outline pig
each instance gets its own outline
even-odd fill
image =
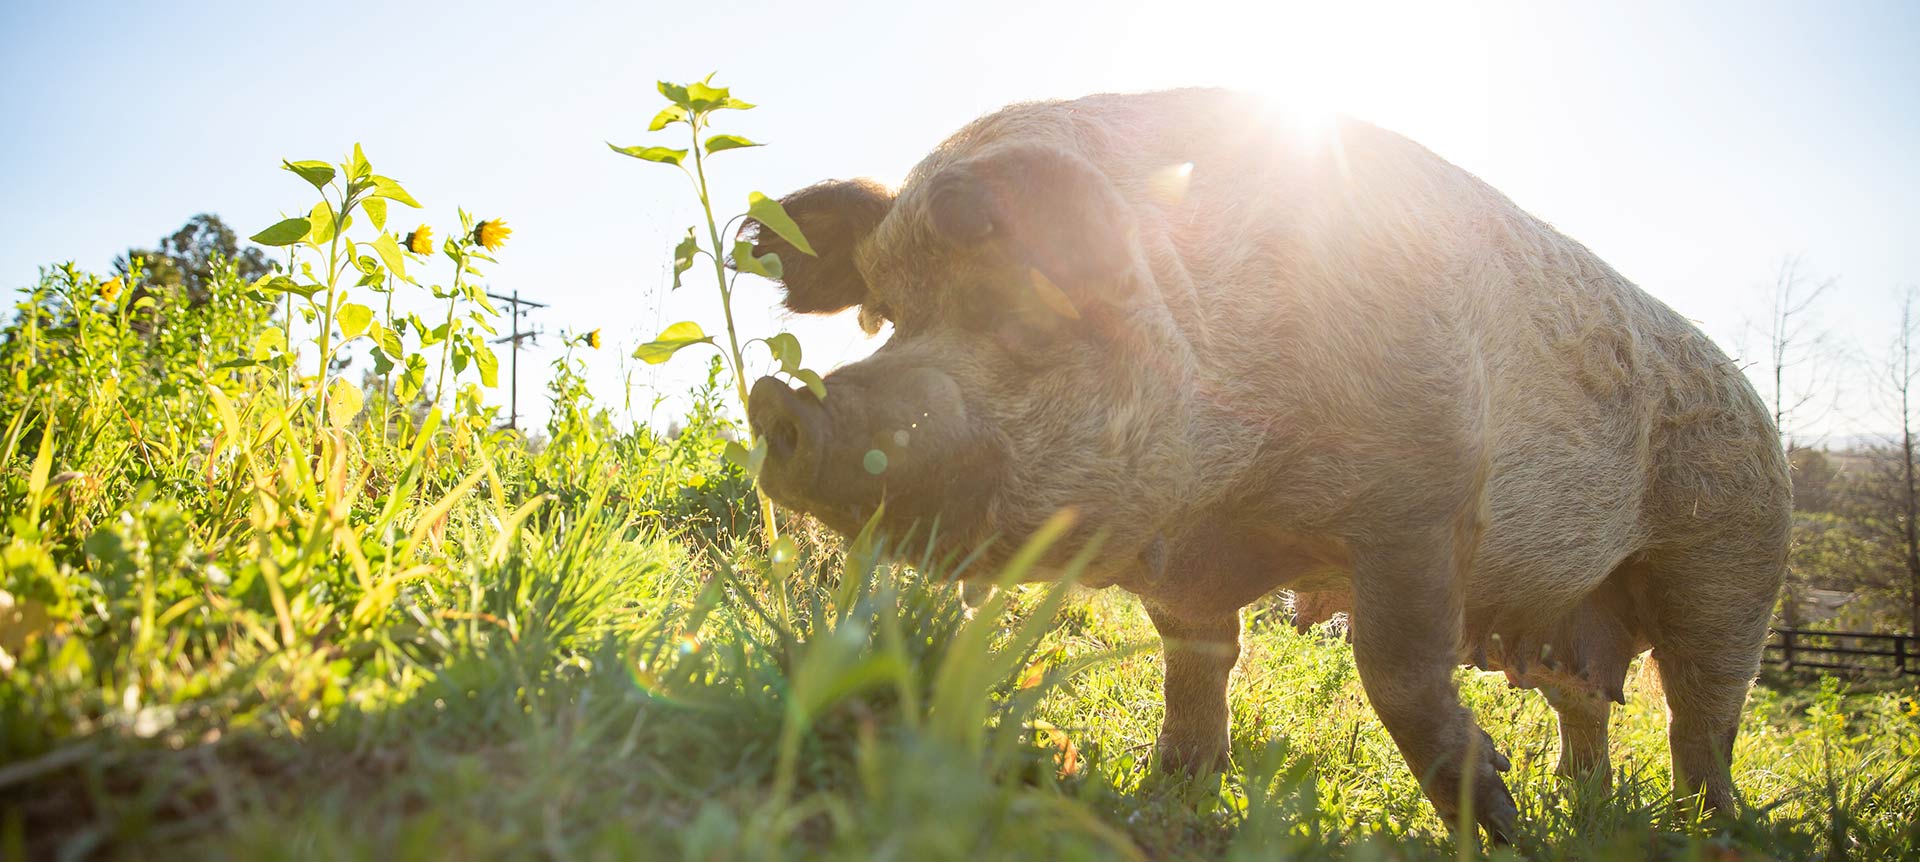
[[[1296,631],[1303,634],[1310,632],[1314,626],[1330,622],[1343,615],[1350,619],[1351,609],[1351,598],[1344,592],[1289,590],[1287,597],[1286,606],[1291,615],[1291,624]]]
[[[1469,793],[1473,818],[1496,839],[1514,834],[1517,808],[1500,775],[1510,764],[1459,701],[1452,673],[1463,663],[1506,672],[1515,683],[1541,688],[1559,716],[1562,772],[1606,776],[1608,716],[1633,658],[1651,649],[1665,694],[1676,797],[1729,811],[1737,802],[1728,762],[1787,560],[1790,514],[1787,464],[1769,413],[1739,369],[1693,324],[1476,177],[1405,138],[1355,119],[1296,116],[1232,91],[1186,90],[1013,105],[969,124],[937,147],[895,188],[869,180],[824,181],[782,199],[812,253],[757,222],[746,229],[755,255],[779,255],[786,308],[801,314],[855,309],[868,332],[892,325],[883,347],[825,377],[825,399],[771,377],[754,383],[748,421],[768,448],[758,481],[774,501],[851,534],[873,517],[891,534],[929,528],[939,548],[985,550],[977,575],[1060,511],[1075,513],[1074,545],[1096,542],[1082,582],[1136,593],[1163,641],[1165,713],[1156,746],[1163,769],[1203,773],[1228,766],[1230,677],[1240,655],[1241,608],[1279,588],[1350,595],[1353,654],[1366,696],[1439,814],[1452,825]]]

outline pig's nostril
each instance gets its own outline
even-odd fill
[[[785,416],[778,416],[769,421],[765,430],[765,437],[768,448],[768,454],[774,459],[780,461],[790,461],[798,447],[799,430],[792,420]]]

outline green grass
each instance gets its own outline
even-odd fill
[[[617,433],[563,372],[548,444],[538,449],[470,414],[446,416],[375,392],[362,411],[315,428],[311,387],[243,359],[254,328],[275,326],[258,307],[160,298],[170,326],[144,329],[124,304],[97,301],[98,281],[69,270],[51,273],[0,341],[0,370],[17,384],[0,397],[0,513],[6,524],[0,618],[0,857],[241,858],[1096,859],[1459,858],[1477,848],[1456,845],[1429,809],[1365,700],[1344,642],[1292,631],[1273,604],[1249,608],[1246,647],[1234,688],[1233,769],[1187,782],[1155,774],[1149,756],[1161,711],[1157,643],[1142,610],[1127,595],[1040,586],[1015,589],[969,616],[954,590],[911,552],[888,559],[796,524],[797,556],[767,559],[747,476],[722,455],[732,429],[712,377],[681,434]],[[1616,782],[1610,798],[1552,776],[1557,736],[1545,702],[1490,675],[1462,674],[1462,693],[1509,756],[1523,823],[1519,843],[1492,855],[1541,859],[1906,859],[1920,846],[1920,715],[1910,690],[1851,690],[1830,680],[1780,679],[1755,690],[1736,757],[1736,779],[1752,805],[1739,816],[1693,824],[1671,814],[1661,700],[1640,675],[1613,724]]]

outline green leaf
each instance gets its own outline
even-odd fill
[[[409,401],[420,393],[424,386],[426,370],[425,358],[419,354],[412,354],[406,357],[406,369],[395,384],[395,394],[402,402]]]
[[[660,80],[657,84],[657,89],[661,95],[665,97],[676,106],[690,110],[692,106],[690,100],[688,87]]]
[[[360,412],[364,404],[364,396],[359,388],[344,378],[337,378],[330,387],[327,397],[327,421],[336,429],[344,429]]]
[[[648,127],[648,131],[660,131],[668,125],[686,121],[688,116],[687,110],[683,107],[676,104],[663,109],[653,118]]]
[[[799,227],[788,215],[777,199],[770,198],[759,192],[754,192],[749,195],[748,216],[810,256],[815,256],[815,252],[807,241]]]
[[[743,469],[750,478],[757,478],[765,459],[767,448],[764,440],[758,440],[750,450],[737,442],[729,441],[723,453],[725,459]]]
[[[730,99],[728,88],[710,86],[702,81],[687,85],[686,90],[689,108],[698,113],[703,113],[721,107]]]
[[[327,243],[333,238],[335,230],[333,212],[330,204],[323,201],[316,204],[309,217],[312,228],[308,236],[309,240],[317,245]]]
[[[643,146],[637,145],[626,147],[615,146],[609,142],[608,147],[616,152],[646,161],[679,166],[689,151],[683,149],[676,149],[660,146]]]
[[[386,375],[397,365],[384,350],[377,349],[371,352],[374,373],[380,375]]]
[[[713,338],[705,334],[698,324],[690,321],[683,321],[667,327],[655,339],[637,348],[633,356],[649,364],[661,364],[680,350],[694,344],[713,343]]]
[[[497,358],[493,351],[477,338],[473,342],[472,354],[483,385],[489,388],[497,388],[498,380],[498,365]]]
[[[777,280],[781,278],[783,270],[778,254],[771,253],[757,257],[752,254],[752,243],[744,241],[736,241],[732,257],[734,268],[739,271]]]
[[[377,198],[368,198],[360,203],[360,207],[368,216],[376,230],[384,230],[387,211],[387,203],[385,199]]]
[[[802,381],[817,398],[824,401],[827,396],[827,390],[821,377],[818,373],[810,369],[802,369],[792,372],[793,376]]]
[[[413,208],[420,208],[420,204],[394,180],[380,175],[374,175],[369,177],[374,189],[373,196],[394,201]]]
[[[390,271],[398,278],[406,279],[404,257],[396,239],[390,234],[383,231],[380,235],[372,244],[375,250]]]
[[[318,189],[323,189],[334,177],[336,173],[334,167],[325,161],[310,160],[295,162],[283,161],[283,169],[288,170],[295,173]]]
[[[797,337],[788,332],[782,332],[764,340],[776,360],[780,363],[782,371],[789,374],[797,374],[801,367],[802,355],[801,346]]]
[[[255,283],[260,289],[277,292],[295,294],[309,299],[323,288],[319,285],[310,283],[306,284],[299,283],[284,275],[275,275]]]
[[[349,178],[353,181],[364,180],[371,176],[370,164],[365,157],[360,143],[356,142],[348,164]]]
[[[673,289],[678,289],[681,285],[681,275],[693,266],[695,256],[699,250],[694,227],[688,227],[686,236],[674,248],[674,259]]]
[[[376,323],[370,329],[370,334],[378,347],[380,352],[390,357],[398,358],[404,354],[403,344],[399,332],[392,328]]]
[[[366,306],[355,303],[349,303],[341,306],[337,313],[336,319],[345,340],[350,340],[366,332],[373,319],[373,311]]]
[[[738,135],[722,133],[710,136],[705,143],[705,150],[710,155],[717,152],[732,149],[763,146],[764,145]]]
[[[256,337],[251,353],[251,358],[256,361],[262,361],[286,350],[287,345],[284,331],[276,325],[262,328]]]
[[[308,235],[311,230],[311,223],[306,218],[292,218],[283,220],[252,236],[250,241],[268,246],[287,246],[298,242]]]

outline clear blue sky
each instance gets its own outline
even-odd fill
[[[733,117],[733,130],[773,145],[717,159],[723,205],[759,188],[775,195],[825,177],[898,178],[934,144],[967,120],[1010,101],[1190,85],[1241,87],[1345,111],[1405,133],[1486,179],[1599,254],[1739,353],[1746,322],[1765,316],[1762,288],[1787,253],[1841,282],[1824,309],[1825,325],[1861,353],[1883,348],[1896,292],[1920,278],[1920,3],[1533,4],[1515,3],[1394,5],[1134,0],[1082,4],[764,3],[607,3],[475,3],[342,3],[275,8],[271,3],[8,3],[0,7],[0,197],[0,288],[28,285],[40,265],[70,259],[99,268],[132,244],[149,245],[197,212],[215,211],[246,235],[311,202],[302,183],[275,168],[281,158],[337,158],[359,140],[379,170],[405,182],[443,233],[456,205],[509,220],[515,232],[491,285],[555,304],[540,320],[549,330],[598,328],[625,350],[674,319],[717,320],[706,291],[665,291],[667,249],[695,215],[679,175],[608,153],[601,142],[638,143],[658,102],[652,82],[712,72],[761,109]],[[799,331],[816,365],[872,349],[849,318],[793,322],[773,309],[774,289],[755,284],[739,299],[748,332]],[[620,403],[619,351],[592,356],[597,395]],[[1828,424],[1841,429],[1874,425],[1863,389]],[[672,371],[638,371],[636,381],[677,392],[697,362]],[[546,356],[533,356],[521,383],[538,391]]]

